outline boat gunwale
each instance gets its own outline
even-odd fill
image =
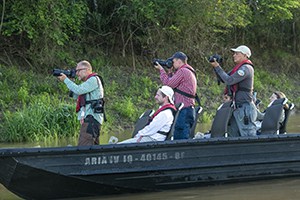
[[[108,144],[104,145],[82,146],[77,146],[55,147],[41,147],[19,148],[0,148],[0,157],[21,156],[36,155],[40,154],[44,155],[49,154],[65,153],[72,154],[76,154],[79,152],[84,153],[86,152],[91,153],[100,151],[104,153],[106,152],[110,152],[114,150],[119,151],[126,150],[126,151],[139,149],[160,148],[167,148],[177,146],[204,145],[226,144],[243,143],[261,143],[265,142],[286,141],[291,141],[300,140],[300,134],[286,134],[282,135],[261,135],[253,137],[230,137],[199,139],[174,140],[159,142],[136,143],[124,144]]]

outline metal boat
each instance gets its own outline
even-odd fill
[[[0,149],[0,182],[9,190],[21,197],[27,199],[55,199],[96,196],[147,191],[158,191],[170,189],[192,187],[203,185],[229,182],[233,182],[294,176],[300,175],[300,134],[284,134],[280,135],[261,135],[254,137],[238,137],[178,140],[152,143],[122,144],[116,144],[96,146],[41,148],[12,148]]]

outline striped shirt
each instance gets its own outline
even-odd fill
[[[172,75],[173,74],[167,74],[164,69],[160,69],[160,78],[163,84],[169,86],[174,89],[175,88],[176,88],[184,92],[195,96],[196,92],[197,85],[197,81],[195,76],[193,72],[186,67],[188,67],[194,70],[191,66],[190,66],[186,64],[182,66]],[[175,104],[180,103],[184,103],[184,107],[194,106],[195,104],[195,100],[194,98],[190,98],[176,92],[175,93]]]
[[[83,94],[87,94],[86,96],[86,100],[93,100],[101,98],[103,98],[104,94],[102,83],[98,77],[94,76],[79,85],[76,84],[68,78],[65,79],[64,82],[71,91],[74,92],[73,97],[76,100],[78,96]],[[86,118],[87,115],[92,115],[101,125],[103,122],[103,113],[94,113],[93,109],[91,108],[91,104],[87,104],[85,107],[81,107],[80,111],[78,113],[78,119],[79,121],[82,117]]]

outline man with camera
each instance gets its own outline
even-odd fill
[[[169,86],[174,89],[175,95],[175,104],[180,103],[184,103],[184,106],[179,115],[177,121],[175,125],[174,136],[174,140],[179,139],[188,139],[190,134],[191,127],[192,127],[195,120],[195,110],[194,110],[196,94],[197,83],[195,70],[187,63],[188,57],[182,52],[177,52],[171,57],[166,61],[171,61],[172,65],[168,65],[170,62],[166,62],[167,72],[165,70],[162,66],[160,62],[156,62],[154,66],[160,71],[160,78],[163,84]],[[173,74],[173,70],[175,70]]]
[[[103,111],[104,101],[103,102],[104,93],[103,86],[101,80],[97,74],[92,72],[92,68],[91,64],[87,61],[80,61],[76,67],[76,74],[79,80],[84,82],[78,85],[69,79],[66,74],[62,73],[58,77],[59,80],[64,82],[71,92],[74,99],[77,99],[76,111],[78,114],[78,119],[81,125],[79,138],[78,143],[79,146],[86,145],[95,145],[99,144],[99,137],[101,126],[103,122],[104,118],[104,109]]]
[[[219,63],[215,60],[210,62],[216,72],[222,80],[227,86],[225,89],[224,95],[230,96],[232,103],[233,109],[233,113],[231,118],[229,122],[230,124],[228,131],[229,136],[256,136],[256,130],[255,121],[257,117],[257,112],[253,100],[253,94],[254,72],[253,64],[249,59],[251,55],[251,51],[246,45],[242,45],[238,47],[230,50],[233,52],[233,60],[236,65],[228,74],[221,68]]]

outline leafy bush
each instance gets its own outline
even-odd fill
[[[120,100],[120,101],[114,103],[113,108],[115,110],[119,113],[120,113],[122,117],[127,118],[128,118],[132,121],[138,118],[136,117],[138,116],[136,112],[135,105],[133,103],[131,98],[129,97],[125,97],[125,98]]]

